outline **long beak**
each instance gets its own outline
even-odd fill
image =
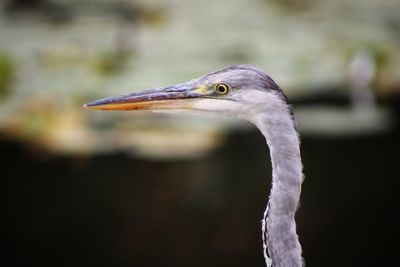
[[[149,90],[139,93],[135,93],[112,97],[107,98],[92,102],[84,105],[85,108],[100,110],[147,110],[170,109],[192,109],[193,100],[204,95],[199,93],[199,89],[190,82],[166,87]]]

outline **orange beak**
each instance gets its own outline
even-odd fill
[[[191,82],[149,90],[139,93],[135,93],[101,99],[84,105],[85,108],[97,110],[148,110],[171,109],[191,109],[192,107],[193,100],[204,95],[197,93],[195,85]]]

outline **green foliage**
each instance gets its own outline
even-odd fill
[[[125,56],[120,54],[121,53],[113,52],[115,53],[109,52],[105,52],[101,54],[100,54],[97,59],[95,63],[95,68],[100,74],[105,75],[110,75],[115,74],[122,70],[123,67],[126,60],[126,54]]]
[[[15,64],[13,59],[8,53],[0,52],[0,98],[3,98],[10,92],[11,88],[12,81],[15,73]]]

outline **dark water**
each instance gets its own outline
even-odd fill
[[[270,182],[270,170],[268,154],[262,135],[255,131],[230,135],[227,144],[204,159],[181,161],[146,161],[119,154],[81,158],[46,156],[39,152],[3,138],[0,144],[2,155],[1,171],[2,218],[3,222],[2,239],[6,246],[6,259],[11,263],[6,266],[263,266],[260,229],[260,221],[264,210]],[[397,131],[385,135],[353,138],[320,138],[308,136],[302,137],[302,152],[306,176],[303,190],[301,207],[297,215],[298,226],[307,266],[393,266],[398,257],[399,246],[399,156],[400,140]]]

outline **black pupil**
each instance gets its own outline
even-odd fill
[[[226,87],[223,85],[219,85],[217,88],[220,93],[225,93],[226,91]]]

